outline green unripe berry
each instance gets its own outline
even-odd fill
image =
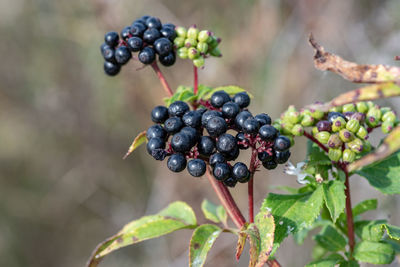
[[[382,121],[385,122],[387,121],[392,122],[394,123],[396,120],[396,116],[394,112],[392,111],[387,111],[389,112],[385,112],[382,117]]]
[[[187,38],[192,39],[193,39],[197,40],[199,32],[199,29],[196,28],[198,27],[192,26],[187,30]]]
[[[187,31],[186,28],[182,27],[177,27],[175,30],[178,37],[184,38],[185,39],[187,35]]]
[[[346,124],[346,129],[354,133],[355,133],[359,130],[360,126],[360,122],[358,120],[354,119],[350,119]]]
[[[373,128],[379,125],[380,120],[382,115],[382,113],[380,109],[376,107],[372,108],[370,108],[368,112],[367,111],[366,120],[367,125]]]
[[[342,129],[345,128],[346,124],[346,120],[345,119],[341,117],[338,117],[334,119],[332,123],[332,131],[334,132],[338,132]]]
[[[330,148],[328,152],[328,156],[330,160],[336,162],[340,160],[342,155],[342,150],[339,148],[340,149]]]
[[[304,116],[307,115],[311,116],[312,114],[312,112],[308,109],[301,109],[300,111],[300,115]]]
[[[329,149],[330,148],[337,148],[341,147],[343,143],[339,136],[339,134],[335,133],[336,134],[332,134],[329,139],[327,144],[328,144]]]
[[[323,144],[327,144],[330,137],[330,133],[326,131],[322,131],[317,133],[316,132],[315,137],[319,142]]]
[[[281,123],[282,133],[287,135],[291,135],[291,132],[294,126],[292,123],[285,121],[284,121]]]
[[[349,103],[351,104],[346,104],[342,106],[342,111],[343,113],[348,112],[354,112],[356,111],[355,106],[353,103]]]
[[[178,49],[177,52],[178,56],[183,59],[187,59],[188,57],[188,49],[186,47],[182,47]]]
[[[362,139],[365,139],[368,135],[368,131],[364,128],[366,127],[360,126],[356,134],[357,136],[358,137]]]
[[[366,140],[364,140],[363,145],[363,152],[370,152],[372,148],[372,146],[370,142]]]
[[[370,109],[376,107],[376,105],[371,101],[370,101],[366,102],[366,103],[368,107],[368,109]]]
[[[217,47],[216,47],[210,51],[210,55],[216,57],[221,57],[222,55],[222,54],[219,48]]]
[[[198,58],[199,56],[199,52],[194,48],[192,47],[188,49],[188,58],[192,60]]]
[[[174,39],[174,45],[178,48],[180,48],[184,46],[185,44],[185,38],[183,37],[178,37]]]
[[[359,138],[355,138],[354,140],[348,143],[347,144],[347,145],[350,149],[356,153],[358,153],[362,152],[363,148],[363,143]]]
[[[386,112],[392,111],[391,110],[391,108],[389,107],[381,107],[380,109],[382,113],[383,116]]]
[[[281,123],[282,123],[281,119],[278,119],[273,122],[273,126],[280,132],[284,131],[282,129]]]
[[[317,127],[313,127],[312,130],[312,134],[315,136],[319,131]]]
[[[204,42],[199,42],[197,45],[197,50],[201,53],[205,53],[203,54],[207,53],[208,49],[208,44]]]
[[[295,124],[292,129],[291,132],[292,134],[296,136],[300,136],[303,135],[304,131],[304,129],[302,125],[300,124]]]
[[[340,139],[344,142],[346,143],[352,141],[354,138],[354,134],[348,130],[346,129],[342,129],[341,131],[340,129],[339,135]]]
[[[318,120],[322,119],[324,116],[324,112],[320,110],[311,110],[312,113],[311,114],[312,117]]]
[[[189,48],[192,47],[196,47],[197,45],[197,40],[193,38],[187,38],[186,40],[185,38],[184,45]]]
[[[390,121],[384,121],[381,126],[381,129],[384,134],[387,134],[392,131],[394,127],[394,123]]]
[[[206,30],[203,30],[199,32],[198,37],[198,41],[201,42],[208,42],[209,38],[211,34],[210,32]]]
[[[340,106],[335,106],[337,107],[333,107],[329,109],[329,112],[340,112],[341,114],[342,110],[342,107]]]
[[[218,42],[216,37],[212,35],[212,37],[211,35],[208,39],[208,43],[211,50],[217,47],[219,43]]]
[[[285,120],[293,124],[294,124],[298,123],[300,119],[300,115],[294,107],[295,106],[289,106],[288,110],[285,112],[284,119]]]
[[[198,68],[202,67],[203,66],[205,62],[204,57],[201,56],[193,60],[193,64]]]
[[[311,115],[307,114],[306,114],[304,115],[303,116],[303,117],[301,121],[301,125],[305,127],[308,127],[313,125],[315,120]]]
[[[367,113],[369,108],[367,104],[365,103],[367,102],[358,102],[357,104],[356,102],[356,107],[357,111],[363,113]]]
[[[343,152],[342,158],[345,163],[350,163],[354,161],[356,156],[355,152],[353,152],[353,151],[349,149],[345,149]]]

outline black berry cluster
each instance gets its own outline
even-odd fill
[[[202,176],[206,171],[206,161],[211,166],[214,178],[233,188],[237,182],[246,183],[250,178],[250,171],[254,172],[256,168],[262,165],[267,169],[274,169],[279,164],[285,163],[290,155],[289,149],[291,145],[289,138],[280,135],[278,130],[271,125],[271,118],[264,113],[253,116],[247,109],[250,103],[250,96],[244,92],[238,93],[231,98],[225,91],[217,91],[211,97],[209,101],[200,101],[201,107],[195,110],[191,110],[187,103],[180,101],[173,102],[168,108],[164,106],[156,106],[151,113],[151,120],[156,123],[147,130],[147,152],[157,160],[163,160],[168,157],[167,167],[174,172],[180,172],[186,168],[191,175],[195,177]],[[247,150],[250,146],[258,155],[253,160],[251,170],[242,162],[233,163],[238,157],[241,150]]]
[[[119,73],[121,66],[126,64],[132,57],[132,52],[138,52],[138,60],[144,64],[152,64],[156,59],[156,55],[158,55],[158,59],[161,64],[165,66],[171,66],[175,63],[176,57],[173,45],[174,40],[176,37],[175,25],[170,23],[162,24],[159,18],[151,16],[143,16],[133,22],[131,26],[124,27],[119,35],[117,32],[109,32],[105,34],[105,41],[101,46],[101,52],[105,60],[104,65],[104,69],[105,73],[111,76],[115,76]]]

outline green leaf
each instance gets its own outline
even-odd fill
[[[190,243],[189,248],[190,246],[189,257],[189,267],[200,267],[204,265],[206,258],[208,253],[215,241],[222,231],[222,229],[215,225],[207,224],[203,224],[205,225],[201,225],[194,230]]]
[[[267,261],[272,251],[274,240],[274,232],[275,228],[274,219],[270,212],[263,210],[258,213],[255,217],[255,224],[258,229],[260,237],[260,253],[257,262],[257,267],[262,267]]]
[[[387,224],[385,224],[381,226],[385,228],[386,228],[387,233],[388,235],[391,239],[400,240],[400,227]]]
[[[339,260],[333,259],[324,259],[320,260],[314,261],[304,266],[307,267],[332,267],[339,262]]]
[[[336,222],[336,220],[339,216],[344,210],[345,206],[345,200],[346,198],[344,193],[345,187],[343,182],[337,180],[333,180],[323,184],[324,197],[325,203],[330,213],[333,222]]]
[[[287,186],[281,186],[277,185],[279,186],[270,186],[271,189],[275,189],[279,190],[284,191],[291,194],[297,194],[298,192],[298,188],[295,188]]]
[[[249,267],[253,267],[256,265],[260,252],[261,248],[260,237],[259,232],[255,224],[249,224],[248,228],[243,232],[247,234],[247,235],[249,239],[250,249],[249,254],[250,252],[250,258]]]
[[[207,94],[202,98],[206,100],[209,99],[210,99],[213,93],[223,90],[224,91],[230,95],[232,95],[236,94],[240,92],[246,92],[246,90],[240,87],[233,85],[230,86],[223,86],[217,87],[213,89]],[[247,92],[248,93],[251,98],[252,96],[252,95]]]
[[[353,216],[357,216],[367,211],[371,210],[375,210],[377,207],[377,199],[368,199],[370,200],[365,200],[359,203],[352,209],[353,213]]]
[[[147,131],[142,131],[137,135],[129,148],[127,152],[124,156],[123,159],[125,159],[137,148],[146,141],[147,141],[146,132]]]
[[[323,190],[321,185],[313,192],[309,192],[301,194],[289,195],[282,195],[270,193],[263,203],[261,209],[264,210],[270,211],[274,218],[276,227],[275,230],[275,243],[280,244],[286,236],[311,225],[315,220],[319,214],[323,201]]]
[[[344,249],[347,243],[345,238],[333,227],[329,225],[323,228],[321,232],[314,237],[314,238],[318,244],[322,247],[327,250],[337,252],[335,251],[340,251]]]
[[[351,261],[344,261],[340,263],[339,267],[358,267],[360,266],[358,262],[354,260],[349,260]]]
[[[221,222],[225,225],[227,225],[227,220],[228,216],[226,211],[222,205],[219,205],[217,208],[217,215]]]
[[[356,244],[353,255],[358,261],[370,263],[375,264],[387,264],[391,263],[394,259],[395,254],[393,249],[391,245],[386,243],[380,242],[363,241]]]
[[[400,194],[400,178],[399,180],[400,172],[400,152],[398,152],[381,161],[367,166],[356,172],[360,175],[366,178],[371,185],[380,191],[385,194]]]
[[[199,99],[203,99],[204,95],[208,94],[212,89],[211,87],[208,87],[204,85],[200,84],[199,83],[197,97]]]
[[[308,140],[307,147],[307,152],[308,164],[311,165],[330,165],[332,164],[331,161],[325,152],[319,148],[319,146],[313,142],[309,141]]]
[[[237,260],[239,260],[244,248],[248,234],[245,232],[244,232],[247,228],[248,227],[248,223],[245,223],[245,225],[243,225],[239,233],[238,238],[236,249],[236,251],[235,255]]]
[[[87,266],[92,267],[96,267],[103,257],[112,252],[123,247],[130,245],[149,239],[158,237],[180,229],[191,228],[195,228],[197,225],[196,218],[193,211],[190,206],[183,202],[178,201],[171,204],[156,215],[146,216],[131,222],[123,227],[117,234],[109,238],[100,244],[98,246],[95,250],[90,259]]]
[[[175,91],[174,95],[168,98],[164,98],[164,101],[167,107],[172,103],[178,100],[186,101],[190,101],[191,97],[193,97],[194,96],[193,89],[192,87],[182,86],[178,86],[177,90]]]
[[[387,222],[384,220],[375,220],[371,221],[359,221],[354,224],[356,233],[362,240],[367,241],[373,241],[377,242],[381,240],[383,236],[383,231],[382,226]]]
[[[217,208],[219,207],[206,199],[204,199],[201,205],[201,208],[205,216],[205,218],[216,223],[220,223],[220,219],[217,213]]]

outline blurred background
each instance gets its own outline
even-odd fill
[[[307,41],[310,31],[327,50],[361,63],[397,64],[392,58],[400,53],[400,0],[369,0],[351,1],[319,0],[281,1],[275,0],[251,1],[205,0],[201,1],[123,0],[0,0],[0,49],[2,61],[0,70],[0,266],[56,266],[60,267],[83,266],[97,244],[117,231],[130,220],[156,212],[172,201],[183,200],[193,206],[200,222],[206,222],[200,212],[200,204],[203,198],[218,202],[206,178],[195,179],[184,173],[176,175],[168,171],[164,163],[153,161],[142,146],[124,161],[122,157],[136,134],[151,125],[149,114],[153,106],[161,104],[162,88],[150,67],[137,71],[141,64],[132,61],[113,79],[103,74],[103,62],[99,49],[106,31],[119,30],[144,14],[159,16],[163,21],[185,26],[196,23],[200,28],[211,29],[221,38],[222,58],[207,60],[205,69],[200,71],[200,82],[210,86],[237,84],[249,90],[255,97],[251,108],[253,112],[265,112],[276,118],[291,104],[301,107],[317,100],[326,101],[343,92],[358,87],[331,73],[323,73],[314,69],[312,60],[313,52]],[[187,266],[187,246],[192,231],[184,230],[159,239],[144,242],[118,251],[107,257],[100,266]],[[356,176],[351,180],[353,204],[371,198],[379,198],[379,211],[366,213],[365,218],[387,218],[391,224],[400,225],[400,197],[383,195],[369,186],[365,179]],[[273,171],[261,171],[256,178],[256,211],[268,192],[284,193],[272,187],[278,185],[298,186],[294,176],[284,175],[282,166]],[[248,252],[244,253],[239,263],[234,260],[235,236],[221,235],[207,260],[208,266],[247,266]],[[297,247],[289,237],[276,255],[283,266],[301,266],[310,261],[312,241],[309,237],[303,247]],[[174,67],[162,69],[172,87],[192,84],[191,62],[180,60]],[[232,192],[246,215],[246,186],[238,185]],[[305,158],[305,140],[299,137],[291,161],[297,163]],[[399,99],[379,102],[399,110]],[[372,139],[375,144],[380,136],[376,134]]]

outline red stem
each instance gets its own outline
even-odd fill
[[[355,243],[354,227],[353,218],[352,208],[350,192],[349,178],[349,174],[346,167],[342,168],[344,171],[346,176],[345,183],[346,206],[346,215],[347,221],[348,235],[350,251],[350,259],[352,258],[352,254],[354,249]]]
[[[197,95],[198,91],[198,68],[195,66],[193,66],[194,76],[194,94]]]
[[[256,148],[252,146],[252,153],[251,157],[249,170],[250,172],[250,179],[248,182],[248,201],[249,217],[249,221],[250,223],[254,223],[254,176],[256,169],[256,162],[258,153]]]
[[[304,136],[306,137],[315,143],[322,149],[326,152],[328,153],[329,151],[327,147],[325,146],[320,142],[311,134],[305,131],[304,132]]]
[[[161,82],[164,89],[167,94],[167,95],[171,97],[173,94],[173,92],[170,87],[164,76],[158,66],[156,61],[154,61],[151,65],[153,69],[156,73],[160,81]]]

